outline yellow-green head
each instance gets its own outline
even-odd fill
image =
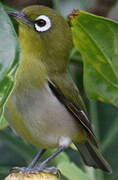
[[[70,28],[68,24],[64,18],[56,12],[53,10],[47,7],[34,5],[35,6],[30,6],[26,8],[21,12],[16,11],[9,13],[14,16],[15,16],[17,20],[19,23],[19,36],[20,40],[21,54],[25,60],[26,61],[32,58],[42,62],[43,63],[47,66],[49,71],[64,71],[67,65],[68,60],[71,48],[72,48],[72,40]]]

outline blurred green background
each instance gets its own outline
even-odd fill
[[[88,99],[86,96],[83,85],[83,67],[82,58],[79,52],[74,51],[71,56],[70,67],[70,71],[85,101],[88,110],[89,118],[93,123],[94,130],[97,137],[101,145],[101,150],[105,157],[111,165],[113,169],[113,174],[109,175],[101,171],[90,168],[84,167],[82,163],[79,155],[77,151],[73,149],[69,148],[63,153],[58,157],[55,160],[52,164],[57,166],[61,169],[62,173],[62,179],[65,180],[107,180],[118,180],[118,162],[117,164],[118,156],[118,108],[109,104],[104,103],[93,100]],[[53,2],[50,0],[41,0],[37,1],[33,0],[3,0],[1,1],[5,8],[16,8],[20,9],[29,4],[40,4],[47,5],[54,8],[58,11],[65,16],[70,13],[74,9],[79,9],[83,10],[88,11],[95,14],[108,17],[117,20],[118,10],[118,5],[117,1],[113,0],[77,0],[54,0]],[[35,147],[29,144],[23,140],[9,127],[8,127],[0,131],[0,180],[4,179],[4,178],[9,172],[12,167],[19,166],[26,166],[32,159],[39,150]],[[18,49],[17,44],[17,37],[14,31],[11,27],[9,28],[10,21],[9,20],[4,13],[3,9],[2,5],[0,5],[0,11],[4,14],[0,14],[0,61],[6,60],[4,64],[0,62],[4,68],[4,72],[1,71],[2,67],[0,65],[0,70],[1,74],[0,78],[1,82],[0,91],[0,100],[7,97],[7,95],[3,98],[3,93],[8,94],[12,87],[13,83],[11,78],[14,73],[17,66],[18,58],[18,50],[16,54],[13,52],[15,48]],[[4,49],[9,49],[10,46],[12,50],[8,52],[4,51]],[[11,29],[12,33],[8,32],[7,28]],[[3,28],[1,31],[1,27],[6,29],[4,29],[5,36],[3,34]],[[6,71],[9,76],[7,78],[5,75]],[[5,126],[4,119],[2,119],[3,123],[3,126]],[[9,23],[5,27],[5,21]],[[17,25],[13,22],[16,28],[17,30]],[[0,104],[0,107],[2,107],[2,100]],[[6,46],[5,37],[7,42],[7,48]],[[9,88],[6,88],[6,84],[7,84]],[[11,42],[9,39],[12,39],[12,44]],[[50,152],[45,155],[47,156]]]

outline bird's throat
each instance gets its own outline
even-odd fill
[[[23,89],[26,89],[30,87],[38,88],[42,86],[43,86],[44,83],[47,77],[46,67],[45,66],[41,61],[40,56],[37,56],[37,58],[34,54],[30,53],[28,55],[23,52],[22,54],[21,52],[20,63],[20,64],[17,71],[16,76],[16,87],[17,85],[19,89],[20,87],[20,91],[23,87]]]

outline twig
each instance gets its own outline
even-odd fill
[[[95,4],[91,7],[88,11],[94,14],[102,16],[107,17],[110,11],[115,4],[116,4],[117,0],[96,0]]]
[[[53,0],[6,0],[6,3],[10,6],[14,8],[23,8],[29,5],[44,5],[52,8],[53,6]]]

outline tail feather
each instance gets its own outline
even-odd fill
[[[86,165],[93,167],[97,169],[102,169],[102,170],[107,172],[109,173],[113,172],[112,171],[111,167],[103,157],[96,147],[90,142],[88,141],[84,143],[76,143],[75,145],[79,151],[82,157],[82,158]]]

